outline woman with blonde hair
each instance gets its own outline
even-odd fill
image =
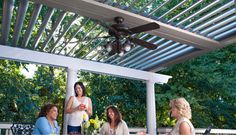
[[[181,97],[181,98],[174,99],[170,101],[171,113],[171,117],[175,118],[177,121],[176,125],[173,128],[169,134],[170,135],[195,135],[195,130],[190,120],[192,117],[190,105],[185,99],[186,98]]]

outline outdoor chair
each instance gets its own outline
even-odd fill
[[[29,123],[13,123],[12,127],[11,125],[11,130],[13,135],[31,135],[33,131],[34,125],[35,124]]]

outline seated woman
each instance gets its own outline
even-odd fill
[[[57,105],[51,104],[45,104],[41,109],[40,113],[39,113],[37,121],[36,121],[34,130],[32,134],[35,135],[43,135],[56,134],[60,134],[60,128],[56,120],[58,115],[58,110],[56,106]]]
[[[171,113],[171,117],[175,118],[177,121],[176,125],[174,127],[168,135],[195,135],[195,130],[191,122],[190,121],[191,117],[192,117],[191,113],[191,109],[189,103],[184,99],[186,98],[178,98],[170,101]]]
[[[122,120],[122,117],[118,109],[114,106],[108,106],[106,110],[106,114],[107,120],[109,122],[104,123],[102,127],[101,126],[100,135],[129,135],[129,130],[127,125],[125,121]]]

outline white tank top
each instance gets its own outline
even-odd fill
[[[68,125],[73,126],[81,126],[81,125],[83,121],[83,116],[85,113],[86,119],[85,118],[86,122],[89,118],[88,115],[85,111],[76,111],[74,112],[70,114],[69,113]],[[80,101],[75,97],[74,96],[72,103],[72,109],[78,107],[81,103],[86,105],[86,108],[88,108],[88,97],[83,97],[85,98],[81,101]]]
[[[189,135],[195,135],[195,130],[192,124],[189,120],[189,119],[183,117],[179,119],[176,124],[173,128],[169,134],[170,135],[179,135],[179,127],[182,122],[187,122],[191,129],[191,134]]]

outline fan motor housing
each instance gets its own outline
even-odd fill
[[[129,31],[129,28],[123,24],[114,24],[110,27],[112,27],[118,32],[115,33],[111,30],[109,30],[109,34],[113,36],[122,37],[123,36],[127,36],[131,34]]]

